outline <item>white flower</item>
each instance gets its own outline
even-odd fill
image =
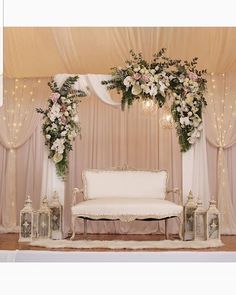
[[[62,133],[61,131],[61,136],[63,136],[64,137],[67,133],[67,131],[63,131]]]
[[[188,112],[188,116],[191,117],[192,116],[192,112],[190,112],[192,111]]]
[[[46,136],[46,139],[50,139],[51,137],[50,133],[49,135],[48,133]]]
[[[150,74],[154,75],[155,74],[155,70],[153,69],[149,71],[152,73]]]
[[[69,105],[67,108],[68,111],[72,109],[73,108]]]
[[[60,105],[58,103],[54,103],[51,108],[49,112],[48,111],[48,116],[51,121],[54,122],[56,118],[59,118],[60,116]]]
[[[160,89],[160,91],[164,96],[165,92],[166,87],[167,88],[163,82],[161,81],[159,81]]]
[[[59,140],[59,138],[55,140],[51,148],[51,150],[55,150],[58,154],[63,154],[65,148],[64,143],[65,143],[65,139],[64,138],[60,138]]]
[[[195,138],[191,137],[190,137],[187,139],[190,144],[194,144],[196,140]]]
[[[159,70],[159,66],[156,66],[155,69],[157,72]]]
[[[135,95],[139,95],[142,91],[142,87],[141,89],[140,85],[133,85],[132,90],[132,94]]]
[[[180,123],[183,125],[187,125],[185,126],[190,125],[190,122],[188,117],[182,117],[180,119]]]
[[[69,114],[67,110],[64,114],[65,116],[69,116]]]
[[[51,129],[57,129],[57,126],[54,122],[51,127],[53,128]]]
[[[76,115],[71,119],[76,123],[80,122],[79,121],[79,119],[78,115]]]
[[[157,92],[157,87],[153,85],[152,85],[149,93],[150,93],[151,96],[156,96]]]
[[[133,80],[134,79],[130,76],[128,76],[124,79],[123,83],[126,87],[130,87],[131,83]]]

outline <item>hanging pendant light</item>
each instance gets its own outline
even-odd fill
[[[143,99],[142,102],[142,110],[145,115],[152,115],[156,114],[157,110],[157,105],[154,101],[153,99]]]
[[[172,129],[174,126],[174,121],[171,113],[171,109],[169,105],[167,104],[166,104],[162,107],[161,111],[160,124],[162,128],[167,129]]]

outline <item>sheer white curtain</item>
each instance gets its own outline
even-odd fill
[[[207,154],[206,137],[205,126],[205,122],[203,121],[204,127],[200,138],[191,149],[182,155],[183,165],[183,194],[184,204],[187,200],[190,189],[192,191],[194,196],[202,201],[205,208],[209,206],[210,195],[209,182],[208,171]]]
[[[17,223],[17,194],[18,196],[17,185],[18,178],[17,171],[17,152],[31,137],[36,129],[40,124],[40,115],[36,113],[35,108],[44,106],[46,101],[47,100],[39,99],[44,94],[48,93],[46,79],[38,80],[40,79],[6,79],[4,82],[4,103],[0,110],[0,122],[1,126],[0,131],[0,144],[2,149],[1,160],[2,158],[1,187],[1,202],[0,207],[1,215],[1,223],[4,228],[14,229]]]
[[[226,234],[236,234],[236,214],[233,205],[236,201],[235,196],[233,197],[232,185],[230,185],[230,178],[232,183],[234,175],[230,174],[230,167],[233,163],[229,167],[228,162],[228,150],[232,148],[236,143],[236,73],[229,73],[227,74],[213,74],[208,80],[208,88],[209,88],[207,100],[208,104],[206,115],[207,138],[209,142],[208,151],[210,175],[212,189],[215,193],[215,196],[218,202],[219,209],[222,214],[222,231]]]

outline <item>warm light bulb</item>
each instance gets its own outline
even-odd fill
[[[155,100],[149,99],[144,99],[142,102],[142,109],[144,114],[147,115],[154,115],[156,113],[157,109],[157,104],[153,101]]]
[[[160,124],[162,128],[167,129],[172,129],[174,126],[174,121],[172,116],[170,107],[168,105],[164,105],[162,108],[162,112],[160,120]]]

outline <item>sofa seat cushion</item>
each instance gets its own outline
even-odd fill
[[[136,219],[155,218],[159,219],[174,216],[178,216],[183,212],[183,207],[166,200],[151,198],[116,198],[101,198],[83,201],[72,207],[72,214],[82,217],[86,217],[94,219],[99,219],[103,218],[112,219],[119,219],[123,221],[131,221]]]

